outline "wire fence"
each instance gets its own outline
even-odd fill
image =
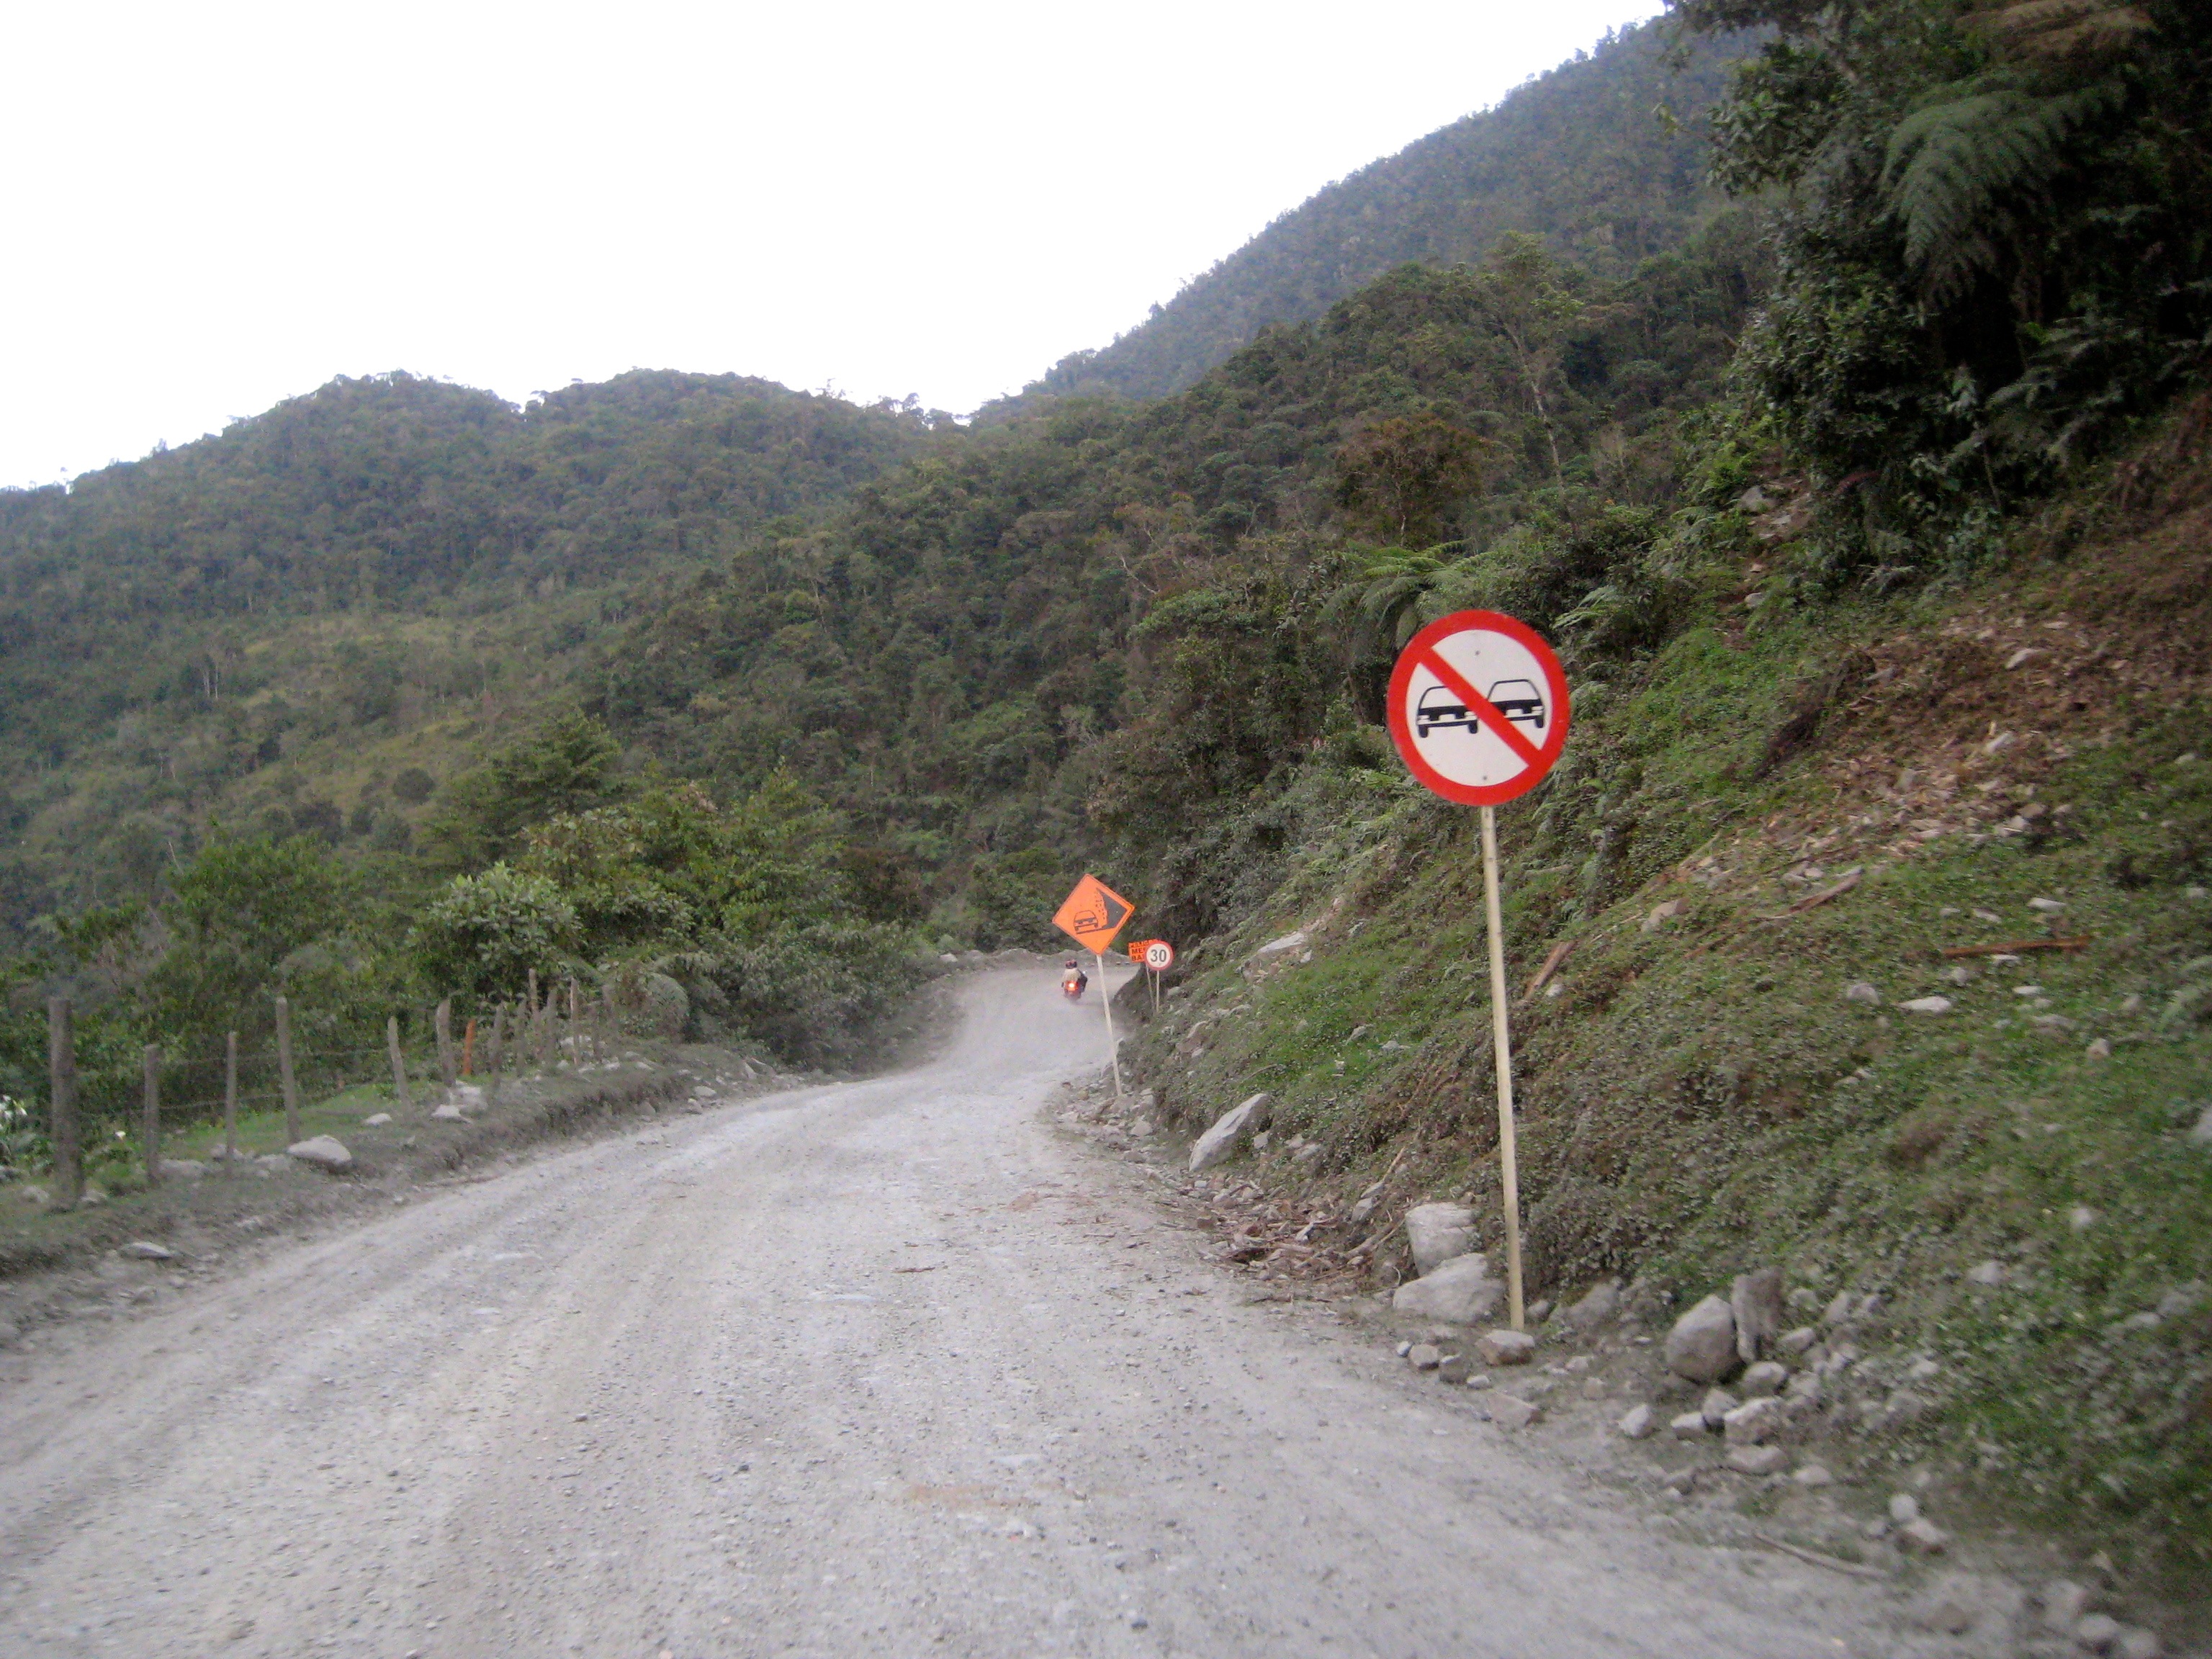
[[[69,1000],[56,997],[48,1005],[49,1078],[43,1112],[22,1102],[0,1102],[0,1161],[13,1169],[50,1168],[65,1204],[80,1196],[88,1164],[135,1164],[146,1180],[159,1181],[164,1136],[222,1123],[226,1152],[234,1150],[239,1117],[283,1109],[288,1139],[299,1131],[301,1109],[362,1086],[378,1086],[402,1110],[441,1103],[464,1081],[495,1095],[502,1078],[605,1057],[621,1025],[611,998],[570,983],[540,988],[532,974],[527,996],[497,1003],[455,1029],[449,1000],[429,1010],[387,1014],[384,1043],[295,1048],[290,1007],[278,998],[274,1028],[246,1042],[233,1031],[214,1052],[176,1053],[173,1046],[146,1045],[133,1056],[109,1034],[82,1053]]]

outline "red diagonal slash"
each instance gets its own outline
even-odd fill
[[[1480,694],[1431,647],[1419,659],[1446,687],[1462,697],[1466,706],[1528,767],[1540,767],[1544,763],[1542,755],[1493,704]]]

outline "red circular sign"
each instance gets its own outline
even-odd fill
[[[1142,951],[1142,960],[1146,967],[1156,972],[1164,972],[1174,963],[1176,953],[1169,941],[1156,939],[1146,942]]]
[[[1389,696],[1389,723],[1396,748],[1418,780],[1439,796],[1462,805],[1494,806],[1534,789],[1555,763],[1565,741],[1571,714],[1567,684],[1558,658],[1546,641],[1525,623],[1500,613],[1470,611],[1451,614],[1420,630],[1405,647],[1394,669]]]

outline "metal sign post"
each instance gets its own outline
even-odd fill
[[[1123,1085],[1111,1021],[1110,993],[1104,973],[1103,955],[1133,911],[1134,904],[1087,872],[1078,883],[1053,918],[1054,925],[1093,954],[1098,967],[1106,1028],[1117,1100],[1122,1097]]]
[[[1425,627],[1409,641],[1394,669],[1389,699],[1389,727],[1398,750],[1419,781],[1443,799],[1479,807],[1499,1133],[1499,1155],[1511,1325],[1518,1331],[1525,1323],[1514,1097],[1495,807],[1534,788],[1555,764],[1565,739],[1570,716],[1568,690],[1559,659],[1542,638],[1516,619],[1493,612],[1464,611]]]

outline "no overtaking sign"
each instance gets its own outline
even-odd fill
[[[1396,747],[1416,777],[1434,793],[1459,804],[1489,807],[1510,800],[1536,786],[1556,762],[1565,741],[1570,714],[1567,684],[1556,655],[1540,636],[1520,621],[1498,612],[1455,612],[1425,628],[1410,641],[1397,661],[1389,694],[1389,722]]]

